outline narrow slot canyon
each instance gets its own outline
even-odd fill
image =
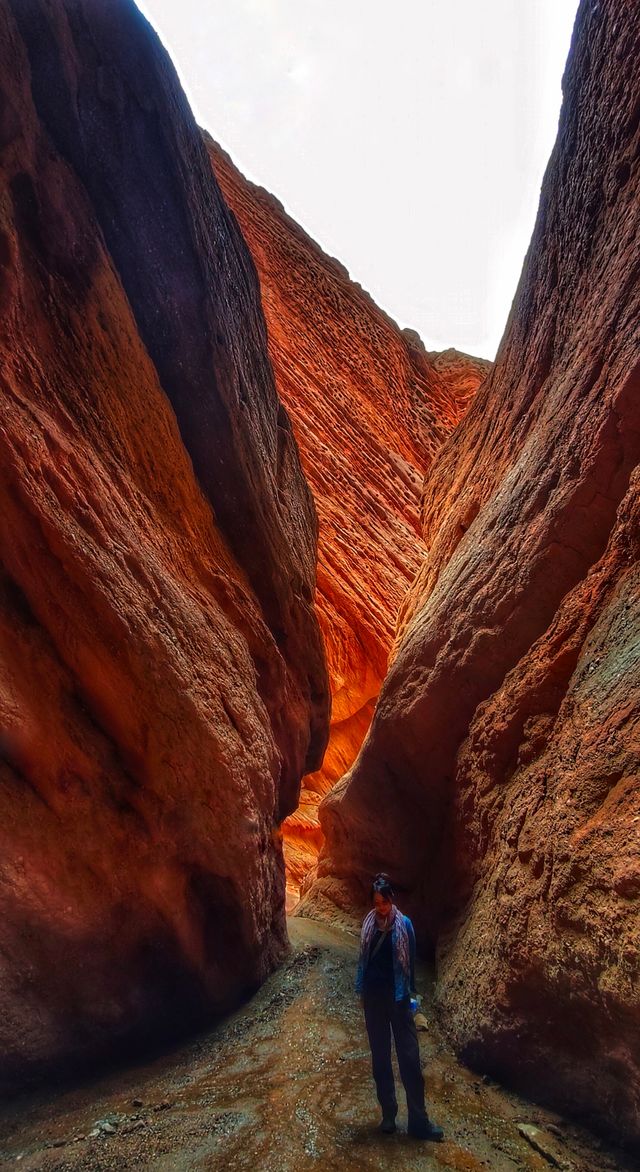
[[[419,338],[409,330],[402,331],[286,213],[275,197],[246,180],[218,145],[205,134],[214,172],[227,202],[238,221],[258,271],[267,327],[269,352],[278,391],[288,411],[318,515],[319,531],[316,605],[327,655],[332,698],[331,733],[321,769],[303,778],[298,808],[283,824],[289,910],[293,910],[313,877],[323,838],[317,812],[319,803],[350,769],[365,738],[388,663],[400,606],[426,554],[420,518],[423,477],[440,445],[462,419],[492,363],[454,351],[427,353]]]
[[[640,8],[629,0],[581,0],[563,83],[563,106],[530,246],[495,363],[451,349],[429,352],[413,329],[403,329],[197,124],[168,53],[133,0],[0,0],[0,1165],[38,1172],[263,1168],[268,1172],[439,1168],[470,1172],[634,1172],[640,1147],[640,82]],[[420,1146],[402,1126],[381,1136],[362,1010],[354,989],[360,927],[378,871],[392,875],[399,905],[417,931],[417,987],[424,999],[418,1047],[430,1114],[444,1129],[444,1142]]]

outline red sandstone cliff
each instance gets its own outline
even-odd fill
[[[399,330],[335,260],[325,255],[270,194],[247,181],[220,148],[205,135],[216,176],[253,255],[259,273],[272,362],[278,390],[289,412],[320,519],[317,607],[327,649],[333,701],[330,743],[321,770],[305,779],[299,809],[285,822],[285,849],[291,885],[294,889],[314,863],[322,840],[317,817],[318,802],[353,763],[368,727],[387,663],[399,606],[426,552],[420,537],[420,497],[424,472],[445,437],[460,420],[472,396],[492,364],[451,351],[428,356],[416,333]]]
[[[295,807],[301,774],[320,763],[326,734],[328,693],[320,633],[314,613],[316,518],[286,414],[274,390],[255,269],[211,173],[210,163],[173,69],[152,30],[128,0],[95,5],[87,0],[0,0],[0,840],[0,1081],[8,1085],[54,1064],[114,1049],[122,1039],[155,1037],[230,1003],[273,968],[286,947],[283,865],[276,824]]]
[[[362,900],[371,873],[382,866],[396,876],[424,940],[438,941],[439,1000],[459,1050],[473,1062],[640,1142],[640,530],[638,469],[640,437],[640,9],[629,0],[581,4],[565,79],[558,139],[544,180],[537,223],[496,365],[457,431],[437,455],[426,478],[423,511],[427,556],[403,608],[401,641],[378,702],[370,734],[352,771],[320,810],[327,843],[308,909]]]

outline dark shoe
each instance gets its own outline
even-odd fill
[[[422,1140],[429,1140],[435,1142],[442,1142],[444,1139],[444,1133],[443,1129],[429,1120],[425,1121],[427,1122],[413,1125],[411,1123],[408,1128],[408,1134],[413,1137]]]
[[[383,1117],[382,1121],[380,1125],[380,1131],[386,1134],[392,1134],[396,1132],[396,1125],[394,1117]]]

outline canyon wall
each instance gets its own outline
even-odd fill
[[[296,806],[301,775],[321,763],[328,725],[328,684],[320,631],[314,612],[317,521],[286,411],[276,395],[254,265],[215,182],[205,149],[170,61],[150,27],[129,0],[0,0],[0,955],[0,1085],[5,1089],[54,1068],[173,1032],[233,1003],[276,965],[286,948],[284,871],[278,824]]]
[[[269,349],[278,391],[289,412],[320,519],[317,607],[327,650],[332,694],[331,734],[322,769],[305,778],[299,807],[283,826],[290,889],[294,895],[315,863],[322,840],[317,813],[318,802],[350,767],[365,736],[385,671],[399,607],[426,551],[421,539],[420,504],[423,474],[440,445],[460,419],[491,364],[453,351],[428,355],[416,333],[400,329],[349,276],[341,264],[329,256],[294,222],[272,195],[246,180],[221,148],[205,135],[213,167],[228,205],[235,214],[258,268],[268,332]]]
[[[437,453],[426,478],[422,510],[427,555],[402,608],[398,645],[365,744],[353,768],[320,809],[327,844],[303,912],[331,915],[364,905],[371,874],[382,867],[397,878],[401,904],[414,916],[421,940],[437,947],[439,1001],[459,1052],[475,1064],[628,1139],[640,1143],[640,568],[639,564],[640,338],[640,9],[629,0],[581,3],[566,73],[558,137],[544,180],[536,226],[496,364],[454,436]]]

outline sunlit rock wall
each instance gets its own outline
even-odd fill
[[[333,699],[331,737],[321,770],[305,778],[299,809],[285,823],[285,849],[291,888],[295,891],[315,861],[322,838],[317,816],[318,801],[352,765],[367,730],[386,666],[400,604],[424,556],[419,513],[423,474],[441,443],[459,420],[491,364],[453,351],[428,356],[415,332],[399,330],[335,259],[329,258],[287,214],[273,196],[244,179],[226,154],[206,135],[214,169],[226,199],[237,218],[258,268],[277,388],[289,411],[320,519],[317,607],[327,649]]]
[[[380,695],[370,734],[351,773],[320,809],[327,842],[307,911],[362,905],[371,873],[383,867],[398,879],[402,902],[415,917],[422,942],[438,942],[438,997],[459,1051],[473,1062],[632,1141],[640,1139],[640,603],[638,467],[640,436],[640,8],[629,0],[581,4],[565,79],[558,137],[543,185],[537,223],[496,365],[456,433],[435,458],[426,479],[423,510],[427,556],[402,609],[402,639]]]
[[[286,413],[275,393],[254,266],[212,176],[209,160],[170,61],[148,25],[129,0],[0,0],[0,1085],[13,1089],[27,1077],[182,1028],[234,1002],[276,964],[286,947],[284,870],[277,824],[296,807],[300,775],[319,764],[326,739],[328,691],[320,634],[313,610],[317,523]]]

